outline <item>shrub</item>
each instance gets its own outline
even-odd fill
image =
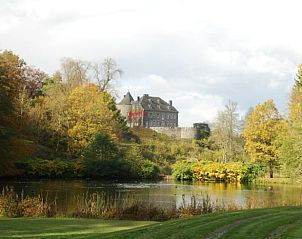
[[[144,158],[143,153],[142,147],[139,145],[135,144],[131,144],[124,148],[123,156],[126,163],[130,172],[130,174],[128,174],[128,177],[139,178],[155,178],[159,176],[159,172],[160,172],[159,168],[157,164],[149,160]]]
[[[265,169],[265,166],[258,164],[244,164],[239,162],[227,163],[224,164],[215,162],[207,163],[192,163],[185,161],[181,161],[174,164],[173,169],[173,175],[176,179],[181,180],[190,180],[195,179],[201,181],[211,181],[234,182],[247,182],[252,181],[263,174]]]
[[[172,170],[172,175],[178,180],[193,180],[194,176],[194,170],[193,172],[194,164],[195,163],[191,163],[186,161],[178,161],[177,163],[173,165]]]
[[[212,163],[197,165],[194,169],[194,175],[196,179],[203,181],[214,181],[235,182],[239,181],[242,182],[247,182],[252,181],[258,177],[264,172],[265,168],[264,166],[257,164],[245,164],[238,162],[234,162],[232,163],[228,163],[224,164],[220,163]]]
[[[75,173],[75,163],[77,163],[72,160],[67,160],[57,159],[51,160],[36,158],[34,158],[18,164],[17,166],[24,171],[24,176],[35,177],[71,177],[76,176]]]
[[[85,175],[93,177],[105,177],[114,178],[119,176],[120,171],[123,166],[123,162],[121,160],[121,156],[119,150],[117,146],[110,137],[110,136],[103,132],[99,132],[95,137],[84,153],[84,157]]]
[[[266,166],[263,164],[257,163],[253,163],[255,164],[249,163],[251,164],[247,164],[242,168],[241,177],[241,181],[244,182],[249,182],[254,180],[258,178],[259,177],[263,176],[265,174]]]
[[[19,194],[15,193],[15,191],[11,188],[5,187],[7,188],[3,188],[2,194],[0,196],[0,216],[15,217],[23,217],[46,216],[50,216],[51,208],[47,202],[43,200],[43,199],[40,195],[33,197],[26,196],[28,197],[23,198],[23,193]]]
[[[144,158],[141,145],[137,144],[120,144],[119,146],[113,142],[109,136],[104,133],[99,133],[95,138],[84,154],[85,173],[87,176],[105,178],[155,178],[159,176],[159,168],[157,164],[149,160]]]

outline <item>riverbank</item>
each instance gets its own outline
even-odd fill
[[[0,199],[0,215],[11,217],[65,217],[136,220],[159,221],[192,215],[205,214],[210,212],[239,210],[244,209],[263,208],[287,206],[302,206],[301,201],[302,188],[299,186],[284,184],[235,184],[196,182],[180,182],[165,180],[154,182],[150,181],[126,182],[81,180],[50,180],[16,181],[0,181],[1,192]],[[14,191],[7,192],[7,187],[12,188]]]
[[[118,220],[82,219],[54,218],[0,218],[0,224],[1,238],[43,238],[48,239],[67,238],[82,238],[127,239],[143,238],[148,239],[164,239],[168,238],[179,239],[185,238],[196,239],[204,238],[208,239],[220,236],[227,239],[244,238],[302,238],[302,207],[280,207],[282,208],[259,209],[236,211],[237,212],[218,213],[181,219],[170,220],[165,222],[149,222]]]

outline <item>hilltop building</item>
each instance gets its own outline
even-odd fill
[[[129,91],[123,98],[117,105],[117,107],[121,113],[126,119],[128,127],[137,127],[150,128],[156,131],[176,138],[189,139],[198,139],[206,137],[210,135],[210,129],[207,123],[196,123],[191,127],[178,127],[178,111],[173,105],[171,99],[168,103],[159,97],[153,97],[145,94],[141,97],[137,97],[137,100],[134,100]]]
[[[178,112],[172,104],[171,99],[168,103],[159,97],[153,97],[145,94],[141,97],[137,97],[137,100],[134,100],[129,91],[117,105],[117,108],[120,110],[122,115],[126,117],[128,126],[132,127],[136,126],[137,127],[151,128],[152,127],[178,127]]]

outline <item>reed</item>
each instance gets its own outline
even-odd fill
[[[56,212],[52,206],[54,204],[48,202],[47,197],[43,197],[42,195],[32,196],[28,196],[24,197],[23,189],[20,194],[16,193],[12,187],[4,187],[0,196],[0,216],[13,217],[43,217],[43,216],[47,217],[56,215]]]
[[[266,208],[284,206],[302,206],[302,201],[292,203],[272,201],[268,202],[263,200],[248,198],[243,205],[239,205],[234,202],[229,202],[216,200],[212,200],[208,194],[203,195],[197,198],[193,195],[188,201],[183,194],[180,205],[166,208],[150,203],[146,203],[141,197],[130,195],[125,198],[121,194],[117,193],[113,195],[102,192],[91,192],[87,191],[82,194],[74,195],[74,199],[77,204],[71,213],[63,212],[59,212],[57,204],[57,194],[54,199],[50,201],[47,193],[44,195],[40,194],[36,196],[24,196],[23,190],[18,195],[12,187],[4,187],[0,196],[0,216],[9,217],[67,217],[90,218],[115,219],[148,220],[162,221],[174,218],[180,218],[198,215],[202,215],[217,212],[222,212],[246,209],[261,208]]]

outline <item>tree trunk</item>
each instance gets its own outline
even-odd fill
[[[269,164],[269,172],[270,178],[273,178],[273,165],[271,161]]]

